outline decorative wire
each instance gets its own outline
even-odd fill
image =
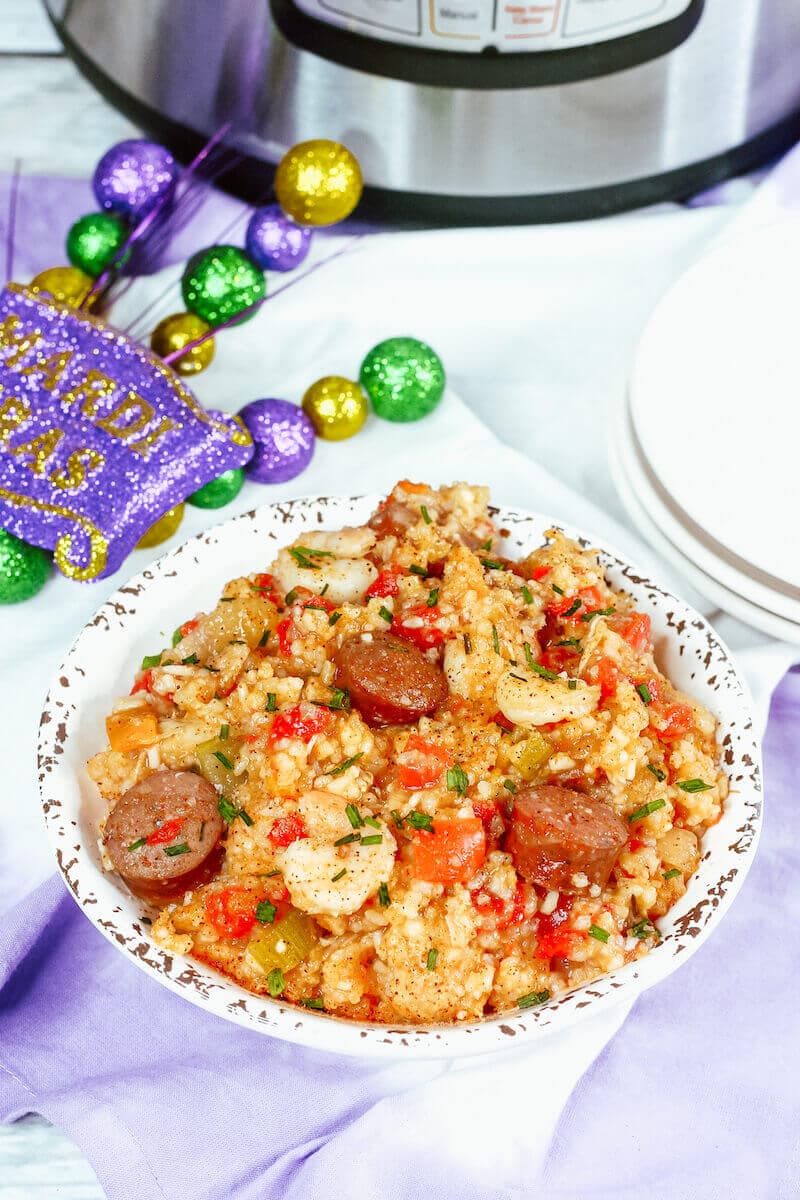
[[[180,348],[163,357],[163,362],[168,365],[175,361],[212,338],[218,333],[245,320],[247,316],[253,314],[268,302],[298,283],[306,279],[317,270],[343,255],[350,252],[365,235],[363,232],[355,235],[338,250],[314,264],[301,274],[293,277],[269,295],[247,307],[233,317],[219,324]]]
[[[16,225],[17,204],[21,178],[22,159],[15,158],[12,177],[10,182],[9,195],[8,221],[6,235],[6,278],[10,283],[13,273]]]

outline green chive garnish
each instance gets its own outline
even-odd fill
[[[193,665],[199,663],[199,658],[195,653],[181,660],[182,665]]]
[[[340,838],[333,843],[335,847],[351,844],[360,840],[360,835],[356,831]]]
[[[437,604],[438,600],[439,592],[439,588],[435,588],[430,591],[427,600],[427,607],[432,608]]]
[[[665,880],[669,880],[678,876],[682,875],[681,870],[677,868],[673,868],[663,873],[663,877]]]
[[[363,752],[361,752],[344,760],[335,767],[326,773],[331,776],[337,776],[343,774],[347,769],[358,761],[363,757]]]
[[[576,597],[571,605],[562,615],[565,619],[574,615],[582,607],[583,601],[578,597]]]
[[[530,669],[543,678],[550,681],[557,679],[557,673],[550,670],[540,664],[535,662],[529,663]]]
[[[551,586],[553,591],[560,596],[564,596],[564,590],[557,585],[553,584]]]
[[[652,702],[652,696],[646,683],[642,683],[636,686],[636,690],[645,705],[650,705]]]
[[[180,626],[174,632],[171,639],[173,648],[177,646],[182,639],[183,641],[183,636]]]
[[[384,882],[380,884],[378,891],[379,906],[386,907],[392,902],[390,896],[387,883]]]
[[[381,606],[379,610],[379,616],[383,619],[390,624],[393,622],[393,615],[385,606]]]
[[[128,846],[127,849],[130,852],[135,851],[139,849],[147,843],[147,839],[144,837],[135,841]]]
[[[426,506],[422,505],[420,510],[422,517],[426,524],[431,524],[431,518],[429,514]]]
[[[306,1008],[318,1010],[324,1010],[324,1002],[322,998],[318,997],[303,997],[300,1002]]]
[[[521,593],[524,600],[525,604],[529,605],[533,603],[533,597],[531,592],[527,585],[523,585],[521,589]]]
[[[638,939],[643,939],[658,933],[651,922],[647,919],[643,919],[632,926],[629,932],[633,936]]]
[[[584,622],[589,622],[594,618],[600,616],[609,616],[614,614],[616,610],[613,606],[611,606],[605,609],[598,609],[582,614],[580,619]]]
[[[381,830],[380,822],[371,816],[367,816],[363,818],[364,824],[376,829],[377,830]]]
[[[630,823],[648,816],[658,810],[664,807],[666,802],[663,798],[652,801],[633,812],[627,819]]]
[[[527,664],[530,669],[535,670],[536,666],[536,663],[531,650],[530,644],[524,641],[523,647]]]
[[[513,795],[516,791],[517,787],[516,783],[510,779],[505,779],[503,782],[503,787]]]
[[[427,570],[424,568],[413,563],[409,568],[409,572],[415,575],[419,576],[423,578],[427,577]]]
[[[568,679],[568,690],[577,690],[577,679]]]
[[[227,740],[229,736],[229,724],[223,724],[220,729],[219,736],[221,740]]]
[[[373,835],[363,836],[360,839],[360,843],[365,846],[381,844],[383,840],[383,834],[371,834]]]
[[[497,561],[484,558],[485,559],[481,559],[482,565],[489,570],[506,570],[505,564]]]
[[[435,969],[438,956],[438,950],[434,948],[431,948],[428,953],[426,961],[426,966],[427,970],[431,971]]]
[[[351,803],[348,803],[345,810],[348,819],[353,829],[360,828],[364,823],[364,822],[356,806]]]
[[[425,830],[433,833],[433,821],[431,816],[425,813],[415,810],[405,816],[405,821],[413,828],[417,830]]]
[[[666,774],[664,771],[652,764],[648,764],[647,768],[656,778],[660,782],[666,780]]]
[[[463,642],[465,654],[471,654],[473,649],[471,637],[469,633],[463,633]]]
[[[517,999],[517,1004],[520,1009],[525,1009],[542,1004],[551,998],[548,990],[544,990],[539,992],[531,992],[522,996]]]
[[[609,932],[593,924],[589,926],[588,935],[603,943],[607,943],[609,939]]]
[[[294,603],[297,598],[298,593],[294,588],[286,594],[285,599],[285,604],[288,606]]]
[[[146,670],[160,665],[162,654],[158,652],[158,654],[143,657],[141,665],[141,670]]]
[[[277,910],[276,906],[267,900],[258,903],[255,910],[256,920],[262,924],[270,924],[274,922]]]
[[[493,647],[496,654],[500,655],[500,649],[499,638],[497,630],[495,625],[492,625],[492,635]]]
[[[275,998],[281,995],[285,988],[285,981],[282,970],[276,967],[269,971],[267,978],[268,989],[272,997]]]
[[[265,628],[258,643],[258,648],[264,648],[267,644],[271,634],[271,630]]]
[[[276,694],[268,691],[265,709],[269,712],[275,712],[277,705],[276,698]]]
[[[228,770],[233,770],[233,764],[222,751],[214,751],[214,757]]]
[[[250,827],[254,824],[253,820],[247,812],[243,808],[238,811],[238,815],[242,820],[246,826]]]
[[[582,649],[581,641],[575,637],[561,640],[555,643],[556,646],[561,647],[569,647],[573,648],[580,653]]]
[[[461,796],[465,796],[469,785],[469,779],[466,773],[458,763],[451,768],[447,770],[446,777],[447,787]]]
[[[190,849],[187,843],[183,842],[176,845],[165,847],[164,854],[170,857],[174,857],[188,853]]]
[[[677,781],[676,786],[687,793],[697,793],[706,791],[711,789],[712,785],[707,784],[703,780],[695,778],[683,781]]]
[[[343,878],[347,872],[347,868],[343,868],[331,878],[331,882],[336,882]]]
[[[397,829],[403,829],[403,819],[397,810],[391,810],[390,814]]]
[[[225,823],[230,824],[234,821],[239,814],[239,810],[224,796],[220,795],[217,802],[217,808]]]
[[[329,617],[328,624],[329,622],[329,626],[333,626],[339,621],[343,614],[340,612],[333,612]]]

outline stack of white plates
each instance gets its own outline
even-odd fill
[[[648,324],[638,349],[627,395],[618,413],[612,438],[612,467],[619,494],[642,533],[698,590],[729,613],[777,637],[800,643],[800,544],[798,516],[800,445],[800,221],[786,221],[741,238],[731,238],[690,270],[664,297]]]

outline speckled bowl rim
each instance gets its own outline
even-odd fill
[[[382,496],[306,496],[243,513],[212,527],[158,559],[111,595],[75,639],[52,683],[41,718],[38,751],[40,793],[47,831],[62,875],[77,904],[99,931],[133,963],[170,989],[209,1012],[267,1035],[328,1051],[356,1056],[459,1057],[535,1041],[629,1000],[666,977],[695,952],[720,921],[741,886],[757,849],[762,817],[760,748],[753,721],[751,698],[726,646],[702,616],[657,584],[603,540],[541,514],[500,506],[492,509],[499,527],[508,531],[504,549],[514,557],[543,543],[545,530],[557,527],[587,547],[600,548],[600,560],[611,582],[633,594],[637,607],[650,614],[656,639],[666,639],[660,661],[682,687],[704,701],[718,717],[724,765],[731,779],[731,794],[721,821],[706,835],[702,860],[682,900],[659,922],[664,938],[646,957],[534,1009],[506,1013],[477,1022],[454,1025],[388,1026],[354,1022],[305,1010],[250,993],[204,964],[160,948],[150,937],[143,906],[115,876],[102,872],[96,839],[80,828],[86,817],[86,788],[98,795],[81,764],[72,761],[72,746],[88,736],[94,750],[106,743],[99,715],[88,729],[85,707],[99,696],[93,689],[97,649],[126,646],[131,673],[157,636],[152,626],[139,629],[138,604],[169,593],[177,577],[195,574],[211,598],[232,575],[246,572],[231,548],[241,545],[253,559],[248,572],[274,557],[275,550],[308,529],[363,523]],[[179,620],[186,600],[169,614]],[[101,702],[106,705],[112,694],[105,690]]]

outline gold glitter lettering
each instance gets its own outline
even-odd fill
[[[74,533],[65,533],[60,536],[55,547],[54,556],[56,564],[63,574],[78,581],[84,581],[98,577],[107,563],[108,540],[97,526],[84,516],[68,508],[39,501],[31,497],[14,493],[0,486],[0,498],[20,507],[28,507],[38,511],[59,516],[73,523],[89,541],[88,548],[88,563],[83,567],[71,560]]]
[[[11,396],[0,405],[0,445],[7,443],[12,433],[29,420],[31,415],[30,405],[23,399]]]
[[[182,424],[165,417],[161,421],[158,426],[139,441],[128,445],[127,448],[139,454],[146,459],[149,455],[151,450],[157,441],[170,431],[182,428]]]
[[[20,319],[17,314],[11,313],[0,325],[0,349],[11,347],[14,351],[4,359],[4,365],[9,368],[13,368],[25,355],[42,340],[42,331],[37,329],[30,332],[16,332]]]
[[[41,384],[46,390],[53,391],[71,360],[73,352],[68,350],[64,350],[53,354],[46,358],[40,359],[29,365],[20,369],[20,374],[28,376],[34,374],[43,373]]]
[[[64,393],[60,398],[63,404],[70,406],[81,406],[81,414],[92,421],[101,401],[112,395],[117,388],[117,384],[111,377],[97,370],[89,370],[84,379],[80,381],[69,391]]]
[[[40,475],[44,473],[49,459],[51,458],[64,436],[64,430],[53,428],[41,434],[29,441],[9,448],[10,453],[19,458],[26,458],[32,455],[33,461],[24,463],[34,474]]]
[[[96,426],[114,437],[126,441],[132,435],[140,432],[156,417],[156,409],[135,392],[129,392],[127,396],[106,416],[95,421]],[[123,424],[124,419],[134,413],[132,419]]]
[[[57,488],[64,491],[76,491],[82,486],[88,476],[102,468],[105,462],[104,456],[94,449],[86,447],[74,451],[69,455],[65,467],[53,473],[49,478],[51,483]]]

